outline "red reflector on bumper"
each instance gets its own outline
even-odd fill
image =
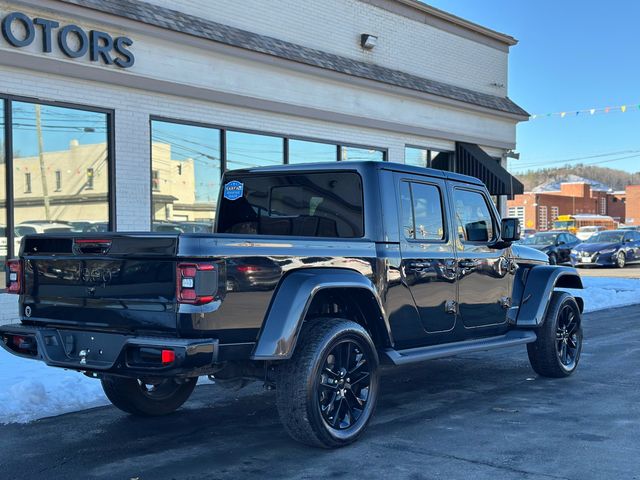
[[[164,364],[170,364],[174,362],[175,360],[175,352],[172,350],[162,350],[161,353],[161,362]]]

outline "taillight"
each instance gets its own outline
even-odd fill
[[[237,271],[242,272],[240,273],[245,273],[249,274],[259,272],[261,269],[261,267],[253,265],[242,265],[237,267]]]
[[[7,292],[14,294],[21,294],[23,285],[23,275],[22,260],[18,259],[13,259],[6,262],[7,280],[6,279]]]
[[[200,305],[212,302],[214,300],[217,289],[218,278],[216,269],[214,265],[209,263],[182,263],[177,265],[176,290],[177,302],[182,303]]]

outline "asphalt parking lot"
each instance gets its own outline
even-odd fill
[[[609,277],[624,278],[640,278],[640,264],[630,264],[621,269],[617,268],[601,267],[583,267],[578,269],[581,276]]]
[[[307,448],[290,440],[278,423],[273,392],[264,392],[258,385],[233,393],[212,385],[200,386],[187,406],[174,415],[158,419],[132,419],[109,406],[19,425],[0,426],[0,470],[3,479],[143,479],[366,478],[582,479],[640,478],[640,326],[640,305],[585,315],[585,342],[581,366],[573,378],[558,380],[538,378],[529,367],[524,347],[435,361],[400,369],[386,369],[383,378],[383,392],[373,424],[357,444],[334,452]]]

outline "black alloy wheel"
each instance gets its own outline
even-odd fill
[[[356,340],[347,339],[337,344],[325,357],[322,372],[318,380],[317,389],[318,406],[323,419],[330,428],[341,430],[348,429],[356,423],[366,409],[369,398],[371,379],[371,374],[369,369],[371,364],[363,349]]]
[[[556,378],[568,377],[576,371],[580,360],[583,342],[583,332],[581,322],[581,310],[576,300],[570,293],[557,291],[552,294],[543,323],[536,331],[537,337],[535,342],[527,344],[527,351],[532,368],[541,376]]]
[[[559,359],[563,366],[568,370],[572,370],[575,366],[581,345],[581,337],[578,332],[579,326],[579,318],[570,304],[565,304],[559,313],[556,331],[556,351]]]
[[[338,318],[317,318],[304,323],[292,358],[280,364],[276,372],[276,402],[280,418],[286,431],[293,439],[312,446],[327,448],[342,447],[355,441],[364,431],[374,412],[379,390],[379,360],[375,346],[368,331],[361,325],[350,320]]]
[[[187,378],[183,379],[173,378],[138,379],[105,375],[101,381],[104,392],[113,405],[125,412],[139,416],[159,416],[171,413],[183,405],[192,393],[197,383],[197,378]]]

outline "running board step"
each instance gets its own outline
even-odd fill
[[[464,354],[501,348],[530,343],[535,341],[537,337],[535,332],[530,330],[513,330],[504,335],[452,343],[400,350],[388,349],[384,351],[387,357],[396,365],[400,365]]]

